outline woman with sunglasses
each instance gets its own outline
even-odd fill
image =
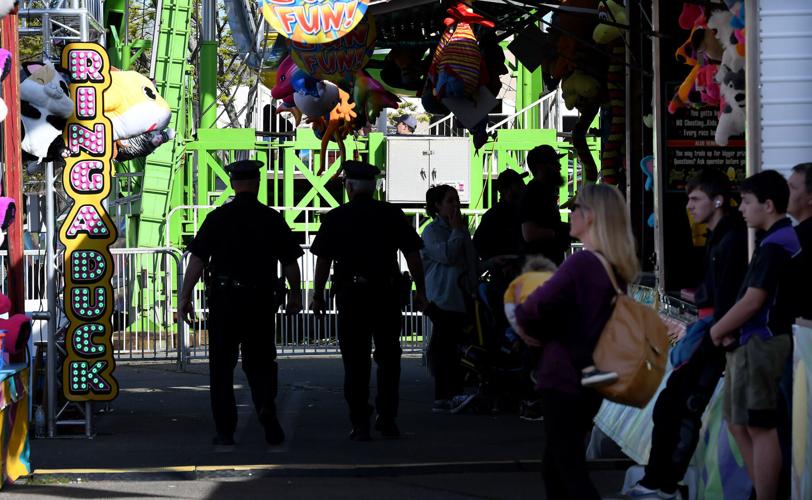
[[[639,269],[635,243],[625,201],[616,187],[605,185],[590,185],[581,189],[572,210],[570,235],[582,242],[585,250],[574,254],[564,261],[554,276],[535,291],[515,310],[521,337],[530,346],[544,346],[538,368],[536,390],[540,393],[543,407],[546,442],[543,463],[543,472],[548,498],[588,500],[601,498],[589,478],[585,457],[585,444],[593,419],[601,404],[601,397],[593,388],[582,386],[582,370],[592,365],[592,352],[610,315],[616,293],[598,254],[610,264],[621,287],[635,279]]]

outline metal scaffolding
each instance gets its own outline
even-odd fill
[[[105,30],[102,23],[103,13],[103,0],[23,0],[20,5],[19,13],[20,21],[19,33],[20,37],[41,35],[43,42],[43,55],[49,59],[58,58],[62,47],[69,43],[84,41],[96,42],[105,46]]]

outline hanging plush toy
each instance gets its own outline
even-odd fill
[[[11,52],[3,48],[0,48],[0,82],[4,81],[10,72],[12,63]],[[8,110],[6,105],[2,98],[0,98],[0,123],[6,118]]]
[[[680,86],[669,104],[668,109],[671,114],[675,113],[679,108],[687,106],[697,108],[706,105],[718,106],[719,98],[719,89],[713,78],[717,71],[717,67],[723,56],[723,50],[716,37],[716,31],[706,19],[704,9],[691,4],[684,4],[683,13],[680,18],[681,25],[689,22],[689,14],[695,16],[689,37],[678,49],[676,55],[676,59],[692,67],[691,71]]]
[[[123,71],[113,68],[110,73],[111,85],[104,93],[104,108],[105,116],[112,121],[113,135],[117,150],[122,148],[121,157],[117,154],[115,158],[120,161],[146,155],[165,142],[174,137],[174,132],[166,131],[172,114],[168,104],[158,92],[153,82],[143,75],[135,71]]]
[[[426,110],[433,113],[447,110],[446,105],[442,104],[443,99],[450,98],[463,99],[471,104],[467,107],[476,115],[485,115],[479,120],[470,120],[469,130],[473,135],[474,146],[478,150],[488,139],[486,130],[488,109],[477,109],[477,100],[484,97],[481,88],[485,88],[488,95],[489,75],[472,25],[478,25],[490,28],[496,26],[493,22],[474,12],[469,3],[456,2],[448,11],[443,23],[446,27],[434,52],[422,96],[423,105]],[[457,114],[470,111],[460,109]]]
[[[562,79],[579,67],[583,67],[583,63],[588,63],[590,58],[594,53],[586,42],[591,39],[595,28],[598,23],[597,19],[591,19],[582,13],[562,10],[553,15],[552,27],[556,43],[556,58],[549,70],[555,78]],[[598,9],[598,0],[564,0],[560,2],[562,7],[571,7],[577,9],[586,9],[593,11]]]
[[[74,104],[70,96],[68,85],[63,77],[50,62],[44,64],[30,63],[23,65],[23,74],[29,76],[22,81],[19,89],[21,105],[22,139],[21,145],[24,161],[34,161],[38,164],[44,161],[54,162],[59,169],[64,165],[66,150],[62,135],[68,119],[73,114]]]
[[[654,175],[654,157],[649,155],[643,158],[640,163],[640,167],[645,176],[644,191],[650,191],[653,189]],[[651,213],[647,221],[647,225],[653,228],[655,225],[655,218],[653,213]]]
[[[314,133],[321,141],[321,145],[319,167],[315,174],[325,171],[327,147],[331,140],[337,143],[340,153],[340,157],[343,163],[346,158],[346,152],[344,144],[344,139],[352,132],[352,123],[356,119],[357,115],[354,110],[356,104],[350,102],[350,96],[343,90],[336,87],[339,97],[339,103],[325,116],[317,116],[309,117],[308,121],[312,124]]]
[[[15,314],[6,319],[0,318],[0,330],[6,331],[3,341],[3,358],[7,356],[9,361],[13,363],[26,360],[26,350],[31,332],[31,320],[24,314]],[[11,302],[7,296],[0,294],[0,314],[6,314],[10,313],[11,307]]]
[[[612,59],[607,71],[608,115],[611,116],[608,135],[602,142],[601,161],[601,175],[603,183],[616,185],[618,181],[618,174],[624,167],[626,99],[625,84],[625,43],[622,29],[616,26],[602,23],[597,26],[593,32],[593,40],[597,43],[605,46],[611,51]],[[626,9],[623,5],[613,0],[609,0],[599,6],[599,18],[603,21],[608,21],[616,24],[627,25]]]
[[[715,34],[723,49],[722,60],[714,79],[720,87],[719,120],[715,135],[715,142],[720,145],[725,146],[729,143],[729,137],[744,133],[745,125],[745,68],[744,59],[737,50],[737,41],[732,24],[734,17],[730,11],[719,10],[713,13],[708,21],[708,27],[714,30]]]

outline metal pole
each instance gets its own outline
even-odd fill
[[[177,319],[179,356],[179,371],[185,371],[187,363],[188,354],[187,349],[187,341],[186,337],[187,333],[187,328],[184,319],[178,310],[176,315]],[[176,266],[177,294],[177,303],[180,304],[180,295],[182,288],[184,276],[183,262],[183,258],[178,258],[177,254],[171,253],[170,254],[175,260]]]
[[[654,156],[655,160],[653,193],[654,197],[655,229],[655,246],[656,264],[655,271],[657,287],[660,297],[665,296],[664,257],[663,220],[664,212],[662,204],[663,198],[664,180],[662,174],[662,170],[665,163],[664,137],[662,137],[665,119],[663,115],[664,104],[662,88],[661,63],[661,37],[653,37],[653,63],[654,67],[653,94],[655,104],[653,108],[654,122]],[[660,0],[652,0],[652,14],[653,32],[658,33],[660,29]]]
[[[202,38],[200,56],[200,128],[215,128],[217,116],[216,98],[217,90],[217,50],[216,31],[217,17],[216,0],[203,0],[202,25]]]
[[[56,373],[57,369],[56,362],[57,351],[56,346],[56,329],[57,317],[56,298],[57,294],[55,261],[56,257],[55,250],[56,226],[54,188],[54,171],[52,162],[47,162],[46,167],[46,259],[48,319],[47,328],[48,337],[47,344],[47,419],[48,437],[55,438],[56,430],[56,407],[57,403],[56,390]]]

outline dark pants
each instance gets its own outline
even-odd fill
[[[590,480],[585,457],[587,437],[593,425],[593,420],[601,405],[602,399],[595,391],[584,389],[577,395],[554,391],[545,391],[541,393],[542,406],[544,411],[545,445],[542,470],[548,499],[565,500],[599,500],[600,496]]]
[[[210,389],[212,411],[218,436],[232,436],[237,426],[237,411],[233,385],[233,376],[240,351],[242,355],[242,368],[248,380],[255,410],[262,421],[263,414],[275,413],[275,399],[277,395],[278,371],[275,341],[274,314],[267,314],[272,299],[243,291],[230,289],[212,292],[209,304],[210,309],[208,324],[210,345],[209,351]]]
[[[686,472],[699,440],[702,423],[701,418],[725,368],[725,353],[713,345],[710,338],[707,334],[701,341],[697,350],[686,363],[671,373],[665,389],[661,392],[654,407],[653,418],[652,445],[648,463],[641,484],[648,488],[664,490],[670,492],[674,491]]]
[[[374,408],[382,419],[394,419],[397,415],[399,396],[400,364],[401,350],[399,339],[401,327],[401,313],[396,293],[358,286],[346,289],[337,296],[338,320],[338,338],[345,373],[344,394],[349,407],[350,420],[354,426],[367,426],[373,409],[369,404],[369,388],[371,365],[370,355],[372,340],[375,345],[374,359],[377,365],[377,395]]]
[[[428,358],[430,362],[430,367],[435,380],[435,387],[434,396],[436,400],[447,400],[462,392],[463,387],[462,372],[460,365],[460,358],[459,347],[467,320],[467,316],[463,313],[447,311],[436,307],[431,307],[428,313],[433,325],[431,340],[428,351]]]

